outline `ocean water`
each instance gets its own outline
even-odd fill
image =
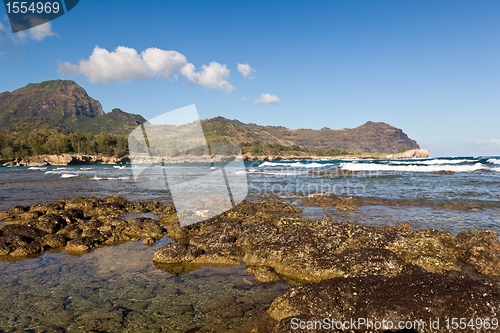
[[[264,311],[277,296],[291,286],[284,282],[268,285],[258,284],[252,276],[244,272],[244,265],[231,267],[205,267],[181,276],[175,276],[156,268],[152,263],[153,251],[171,241],[165,237],[150,248],[139,242],[101,248],[81,256],[71,256],[64,253],[46,253],[38,258],[14,262],[0,261],[0,332],[36,331],[77,332],[91,330],[109,332],[180,332],[203,326],[222,332],[249,332],[258,326],[264,333],[270,322]],[[404,201],[404,205],[365,206],[356,211],[338,213],[334,208],[304,207],[304,214],[313,218],[330,218],[337,221],[350,221],[378,226],[408,223],[415,229],[434,228],[454,233],[474,229],[488,229],[500,232],[500,157],[464,157],[399,160],[346,160],[259,162],[245,163],[249,199],[279,198],[291,202],[297,202],[304,196],[330,193],[347,196],[357,196]],[[168,203],[172,201],[166,186],[156,172],[141,175],[141,184],[136,183],[131,167],[100,166],[29,167],[0,168],[0,211],[16,206],[53,202],[69,197],[120,195],[130,200],[158,200]],[[166,165],[165,172],[178,169],[180,165]],[[356,171],[356,174],[337,175],[336,171]],[[438,171],[453,171],[454,174],[432,174]],[[147,183],[156,184],[148,188]]]

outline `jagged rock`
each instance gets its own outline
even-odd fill
[[[274,319],[280,322],[273,333],[296,332],[292,327],[292,318],[299,318],[307,322],[316,318],[328,318],[335,321],[348,322],[362,317],[373,321],[390,321],[395,325],[402,321],[424,320],[425,326],[415,331],[420,333],[441,332],[452,333],[458,330],[446,327],[445,318],[467,318],[467,320],[479,318],[496,318],[500,303],[500,283],[489,280],[467,278],[465,275],[455,272],[442,275],[427,272],[418,266],[405,266],[400,275],[395,277],[373,276],[328,279],[315,284],[310,284],[290,289],[278,297],[271,305],[267,312]],[[459,332],[492,332],[479,326],[474,329],[468,328]],[[348,332],[372,332],[376,330],[358,326]],[[429,320],[441,320],[439,329],[429,327]]]

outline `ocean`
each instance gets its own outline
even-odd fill
[[[135,242],[101,248],[80,256],[48,252],[37,258],[19,261],[0,261],[0,331],[10,332],[47,329],[51,331],[128,331],[181,332],[199,327],[214,327],[226,332],[250,332],[257,321],[264,325],[268,319],[264,311],[278,295],[292,286],[283,281],[269,285],[257,283],[251,274],[246,274],[244,265],[232,267],[207,267],[179,276],[172,275],[156,268],[152,261],[154,251],[171,240],[164,238],[151,247]],[[383,199],[397,203],[393,205],[362,206],[356,211],[339,212],[332,208],[304,207],[304,214],[312,218],[328,218],[338,221],[349,221],[378,226],[407,223],[414,229],[432,228],[449,231],[456,235],[460,231],[476,229],[489,229],[500,233],[500,156],[482,157],[456,157],[401,160],[334,160],[249,162],[245,163],[249,199],[263,199],[276,198],[295,203],[305,196],[322,194]],[[129,200],[157,200],[167,203],[172,202],[168,191],[160,187],[148,188],[136,184],[131,166],[97,165],[93,166],[21,167],[0,168],[0,210],[6,210],[16,206],[52,202],[71,197],[120,195]],[[165,172],[178,168],[183,165],[165,165]],[[154,174],[143,175],[148,181],[157,182]],[[452,171],[447,174],[434,174],[442,171]]]

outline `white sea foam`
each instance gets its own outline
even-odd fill
[[[291,163],[273,162],[269,162],[265,162],[258,166],[261,167],[276,167],[280,166],[302,168],[318,168],[327,166],[329,164],[315,163],[303,163],[299,162]]]
[[[45,170],[48,168],[46,167],[29,167],[28,170]]]
[[[68,178],[77,177],[77,175],[71,174],[63,174],[62,173],[61,178]]]
[[[456,160],[440,159],[435,159],[431,160],[426,160],[404,161],[389,161],[389,164],[406,165],[422,164],[429,165],[436,165],[451,164],[455,164],[468,163],[466,162],[472,163],[479,162],[476,160],[472,160],[460,159]]]
[[[412,172],[432,172],[444,170],[448,171],[461,172],[472,172],[480,170],[489,170],[493,169],[489,167],[480,163],[477,163],[473,165],[445,165],[447,166],[439,165],[389,165],[385,164],[351,163],[341,163],[340,165],[341,169],[345,170],[360,171],[389,171]]]
[[[94,168],[89,167],[85,167],[87,168],[80,168],[80,170],[90,170]]]
[[[500,164],[500,159],[488,159],[487,162],[493,164]]]

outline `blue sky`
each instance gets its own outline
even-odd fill
[[[280,125],[290,128],[354,128],[368,121],[381,121],[400,128],[434,156],[479,155],[500,155],[500,2],[496,1],[211,1],[131,1],[81,0],[73,10],[48,24],[20,34],[10,33],[4,7],[0,8],[0,91],[11,91],[30,83],[53,79],[72,79],[85,88],[89,95],[102,103],[105,113],[116,107],[128,112],[138,113],[149,119],[175,109],[195,103],[201,118],[220,116],[263,125]]]

